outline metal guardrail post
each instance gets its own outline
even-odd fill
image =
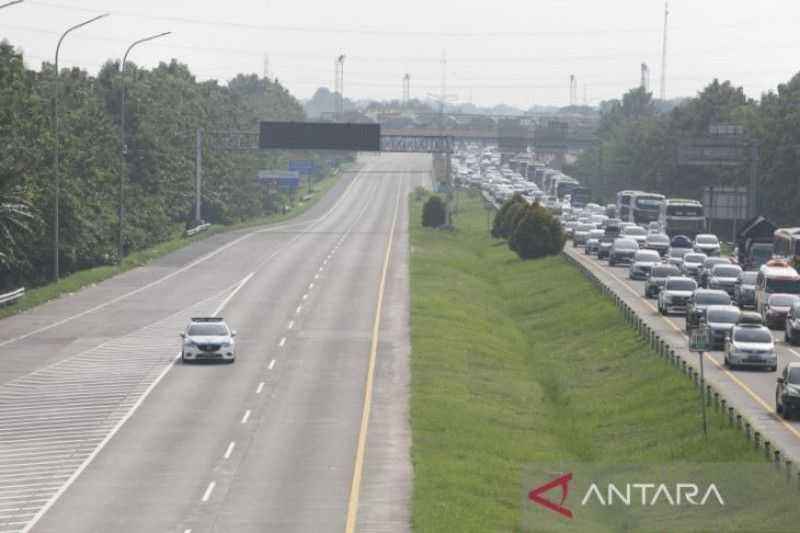
[[[0,294],[0,305],[10,305],[15,303],[24,296],[25,292],[24,287],[5,294]]]

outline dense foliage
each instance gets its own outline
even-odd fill
[[[537,203],[529,205],[522,196],[516,194],[503,204],[496,214],[491,232],[493,237],[507,239],[509,248],[517,253],[521,259],[533,259],[559,254],[563,249],[565,238],[559,221]]]
[[[715,80],[694,97],[685,100],[667,112],[662,112],[650,94],[640,88],[631,90],[619,100],[605,103],[600,126],[594,144],[582,154],[574,166],[565,170],[590,185],[599,199],[610,200],[616,191],[626,189],[640,189],[656,191],[667,195],[700,199],[704,186],[747,186],[749,182],[749,165],[739,169],[728,167],[692,167],[679,165],[678,148],[681,141],[706,135],[713,124],[736,124],[744,127],[746,138],[754,142],[759,152],[757,185],[758,195],[757,210],[782,225],[797,225],[800,208],[800,182],[796,179],[800,172],[800,73],[786,83],[778,86],[777,91],[765,94],[758,100],[748,98],[741,87]]]
[[[433,195],[427,200],[423,206],[422,219],[422,225],[425,227],[440,227],[446,224],[446,207],[444,201],[439,196]]]
[[[196,129],[201,128],[206,132],[203,147],[203,218],[209,222],[226,224],[269,213],[285,203],[281,194],[256,184],[255,177],[260,169],[285,167],[287,155],[274,152],[230,150],[220,132],[257,132],[260,119],[300,120],[305,116],[301,106],[278,82],[243,74],[223,85],[215,81],[198,82],[186,66],[173,60],[148,71],[128,63],[126,70],[127,99],[126,112],[127,176],[124,198],[126,217],[124,250],[133,251],[173,237],[193,220]],[[40,284],[52,278],[54,143],[52,117],[55,71],[49,63],[37,70],[26,69],[21,53],[5,41],[0,44],[0,190],[0,289]],[[121,160],[120,125],[121,84],[119,62],[108,62],[95,77],[79,69],[63,70],[60,74],[61,274],[115,261],[117,256],[119,188]],[[292,154],[301,158],[312,154]],[[322,164],[320,174],[328,171]]]

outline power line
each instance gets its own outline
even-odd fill
[[[397,30],[378,28],[337,28],[326,26],[301,26],[259,25],[239,22],[170,16],[157,16],[146,13],[127,10],[105,10],[117,16],[186,23],[218,27],[222,26],[262,31],[283,32],[377,35],[451,37],[468,38],[538,36],[637,33],[659,33],[661,28],[612,28],[538,31],[484,31],[456,32]],[[95,13],[100,10],[37,0],[32,0],[29,4],[43,7]],[[681,26],[680,29],[698,28],[706,29],[713,28],[736,28],[746,24],[702,24]]]

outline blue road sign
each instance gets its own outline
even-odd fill
[[[290,160],[288,163],[288,170],[297,172],[303,176],[307,176],[312,175],[315,169],[315,165],[313,161],[309,160]]]
[[[300,178],[298,172],[294,171],[274,170],[261,170],[256,179],[258,183],[269,185],[275,185],[282,188],[291,189],[295,189],[299,187]]]

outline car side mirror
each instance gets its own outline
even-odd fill
[[[181,338],[185,338],[186,336],[185,332],[181,332],[179,335]]]
[[[783,384],[784,382],[784,378],[782,377],[778,377],[777,379],[777,383],[779,384]]]

